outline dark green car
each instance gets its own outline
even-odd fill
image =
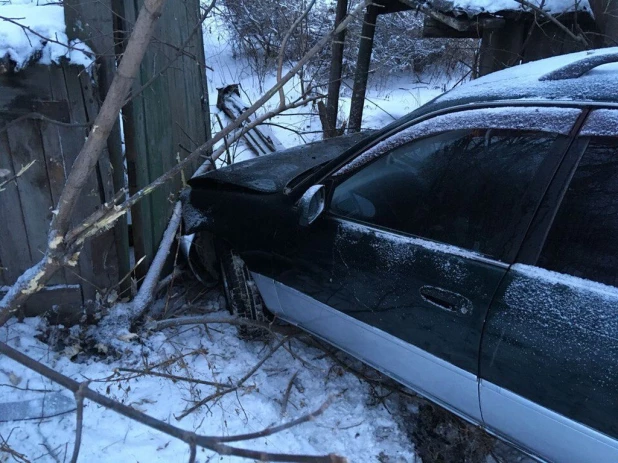
[[[461,86],[378,132],[308,145],[221,169],[192,180],[184,201],[187,232],[214,235],[226,261],[224,271],[235,309],[258,318],[261,307],[255,286],[269,311],[339,347],[459,415],[544,460],[564,462],[618,462],[618,47],[557,57],[499,72]]]

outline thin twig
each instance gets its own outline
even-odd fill
[[[210,395],[194,404],[194,405],[184,410],[176,419],[180,421],[185,417],[210,401],[223,396],[240,388],[254,373],[258,371],[261,366],[289,339],[293,336],[285,336],[274,346],[269,351],[255,366],[232,387],[226,389]]]
[[[299,372],[298,369],[292,376],[289,382],[287,387],[283,398],[282,405],[281,416],[285,415],[291,392],[295,380]]]
[[[556,25],[571,38],[589,48],[590,44],[587,38],[579,34],[577,35],[574,33],[554,16],[542,8],[526,0],[514,0],[523,6],[529,8],[537,13],[541,15]]]
[[[282,41],[279,52],[278,61],[277,76],[277,80],[281,80],[282,74],[283,64],[283,60],[287,43],[290,37],[295,30],[298,26],[307,16],[317,0],[311,0],[308,6],[305,10],[301,15],[292,25],[287,32]],[[284,91],[282,86],[279,90],[279,95],[280,101],[279,106],[284,108],[285,104],[285,96]]]
[[[74,446],[73,453],[70,463],[77,463],[78,458],[80,449],[81,443],[83,424],[84,395],[84,390],[88,387],[89,381],[84,381],[79,385],[78,390],[74,393],[77,407],[76,414],[76,433]]]
[[[89,123],[79,123],[65,122],[54,119],[48,117],[43,114],[36,112],[32,112],[27,114],[20,116],[12,120],[0,128],[0,134],[5,132],[14,126],[25,120],[38,120],[63,127],[78,128],[82,128],[89,127],[93,124]]]
[[[160,377],[176,381],[188,382],[221,388],[228,388],[232,385],[227,384],[209,381],[193,378],[178,376],[170,374],[149,370],[142,370],[130,368],[116,368],[116,371],[130,373],[134,373],[145,376],[153,376]],[[135,376],[131,378],[138,377]]]
[[[29,169],[33,166],[36,161],[37,160],[32,160],[32,161],[27,164],[27,165],[22,167],[19,172],[18,172],[12,177],[8,179],[1,182],[0,183],[0,192],[4,190],[4,186],[13,181],[14,181],[21,176]]]
[[[196,33],[201,30],[201,27],[203,23],[207,18],[211,11],[215,7],[216,0],[212,0],[211,4],[207,7],[185,41],[177,48],[175,56],[160,70],[153,76],[141,87],[132,93],[125,103],[128,103],[139,95],[150,86],[161,76],[182,56],[185,49],[193,39]]]

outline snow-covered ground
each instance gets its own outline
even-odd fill
[[[208,332],[201,326],[170,329],[126,342],[126,349],[119,359],[101,361],[84,355],[80,363],[68,358],[77,351],[70,345],[60,352],[52,351],[48,345],[34,338],[46,327],[40,319],[27,319],[22,323],[13,322],[0,329],[0,340],[78,381],[91,380],[90,388],[157,418],[201,434],[214,435],[231,435],[252,432],[291,420],[316,409],[331,395],[335,401],[318,419],[281,433],[242,444],[247,447],[273,452],[319,454],[337,453],[348,457],[350,462],[413,462],[413,446],[397,413],[400,406],[415,407],[412,403],[404,404],[393,396],[382,403],[368,384],[342,368],[321,351],[292,339],[290,351],[280,348],[238,391],[211,402],[178,422],[175,417],[197,400],[215,392],[213,387],[149,376],[120,372],[119,368],[142,369],[169,361],[167,365],[153,370],[179,376],[223,383],[235,382],[246,374],[269,350],[264,342],[239,340],[235,328],[227,325],[212,325]],[[165,462],[188,461],[190,449],[182,442],[125,418],[94,403],[86,401],[80,462]],[[39,420],[0,422],[0,435],[14,450],[27,456],[30,461],[69,461],[75,434],[75,412],[56,417]],[[52,391],[62,391],[62,388],[3,356],[0,360],[0,403],[15,402],[40,399]],[[237,462],[239,458],[217,456],[211,451],[199,451],[197,461]],[[290,381],[296,373],[286,410],[282,415],[284,398]],[[215,294],[207,306],[217,308],[219,296]],[[0,462],[11,461],[8,455],[0,453]],[[64,393],[69,400],[73,396],[65,389]]]

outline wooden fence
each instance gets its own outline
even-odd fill
[[[41,259],[46,248],[49,223],[70,168],[84,142],[89,123],[98,110],[90,76],[82,68],[68,65],[58,66],[33,65],[17,74],[0,75],[0,119],[2,128],[0,134],[0,169],[6,169],[13,175],[23,167],[34,161],[30,168],[15,182],[8,183],[0,194],[0,286],[11,285],[22,272]],[[97,290],[108,287],[118,281],[118,252],[112,231],[86,243],[77,268],[68,268],[56,274],[40,297],[29,304],[34,311],[46,310],[56,305],[71,311],[81,307],[83,301],[94,299]],[[79,221],[91,213],[103,202],[111,199],[113,193],[109,155],[105,152],[98,163],[96,171],[91,176],[76,209],[74,221]],[[46,121],[47,119],[73,125],[66,126]]]
[[[0,75],[0,168],[14,173],[32,161],[36,161],[18,180],[7,185],[0,195],[0,292],[44,254],[49,223],[68,172],[84,141],[89,123],[93,121],[113,76],[116,55],[121,54],[140,5],[139,1],[103,0],[92,2],[65,0],[65,14],[69,39],[82,38],[99,56],[94,79],[80,68],[66,64],[59,66],[32,65],[19,73]],[[201,31],[195,34],[179,59],[177,52],[197,24],[200,13],[198,0],[168,0],[133,90],[137,91],[153,77],[162,74],[123,109],[123,124],[126,137],[126,158],[123,154],[120,129],[117,125],[76,209],[75,222],[87,216],[126,184],[128,167],[128,186],[132,192],[144,186],[188,154],[189,150],[208,140],[210,127],[203,46]],[[131,237],[125,220],[120,220],[115,229],[87,243],[80,257],[78,267],[61,270],[40,295],[32,298],[26,308],[29,313],[40,313],[57,306],[62,311],[74,313],[88,301],[112,287],[129,271],[130,254],[129,241],[134,241],[135,262],[145,255],[144,262],[137,272],[143,273],[154,255],[172,209],[173,197],[182,185],[180,177],[137,205],[132,211],[133,223]],[[187,177],[192,174],[195,165],[186,171]],[[48,120],[60,121],[63,126]]]

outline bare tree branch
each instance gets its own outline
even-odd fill
[[[557,26],[570,37],[575,41],[580,43],[586,47],[590,47],[590,43],[588,39],[584,36],[580,34],[577,35],[562,23],[553,15],[542,8],[526,0],[514,0],[523,6],[532,10],[544,17],[553,23]]]
[[[281,46],[279,52],[278,61],[277,76],[277,80],[281,80],[282,75],[283,61],[284,56],[287,43],[290,37],[298,26],[307,16],[315,4],[316,0],[311,0],[305,11],[300,15],[287,32],[282,41]],[[279,90],[280,107],[285,107],[285,96],[284,91],[282,86]]]
[[[343,457],[331,454],[321,456],[274,453],[243,449],[229,446],[225,443],[240,441],[232,436],[223,437],[198,435],[154,418],[137,410],[98,393],[83,385],[16,350],[0,341],[0,353],[73,392],[74,394],[79,392],[81,387],[83,397],[140,423],[183,441],[192,448],[199,446],[216,452],[222,455],[230,455],[255,459],[259,461],[317,463],[344,463],[348,461]],[[312,420],[324,411],[325,405],[316,411],[293,421],[293,425],[282,425],[260,431],[265,435],[271,435],[293,426]],[[258,364],[255,370],[262,364]],[[278,348],[279,344],[272,349]]]
[[[73,453],[71,460],[71,463],[77,463],[78,458],[81,445],[82,432],[83,426],[84,393],[84,390],[88,387],[89,381],[84,381],[79,385],[78,389],[75,393],[76,405],[77,405],[76,416],[76,434]]]

